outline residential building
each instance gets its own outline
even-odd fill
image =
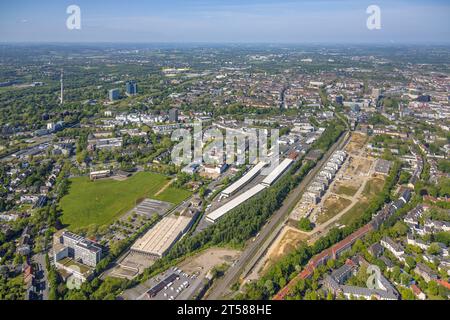
[[[126,82],[126,94],[130,96],[135,95],[138,93],[138,87],[136,81],[132,80]]]

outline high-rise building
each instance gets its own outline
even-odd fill
[[[109,90],[109,100],[111,101],[115,101],[119,99],[119,89],[115,88],[117,89],[113,89]]]
[[[60,83],[60,104],[62,105],[64,102],[64,92],[63,75],[63,70],[61,70]]]
[[[138,89],[136,81],[132,80],[126,82],[126,94],[129,95],[136,95],[138,93]]]
[[[169,121],[172,122],[178,122],[178,109],[174,108],[173,108],[169,110]]]

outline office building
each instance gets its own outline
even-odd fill
[[[119,99],[119,89],[115,88],[117,89],[113,89],[109,90],[109,100],[111,101],[115,101]]]
[[[57,239],[58,247],[55,251],[55,263],[58,261],[67,257],[71,258],[80,263],[87,266],[94,267],[97,265],[101,258],[102,252],[102,248],[94,242],[87,239],[81,236],[65,231]]]
[[[132,95],[136,95],[138,93],[138,89],[136,81],[132,80],[126,82],[126,94],[130,96]]]

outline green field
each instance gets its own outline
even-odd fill
[[[378,195],[382,191],[384,184],[384,180],[379,178],[374,178],[369,180],[366,185],[362,193],[363,197],[359,202],[354,205],[351,209],[342,216],[339,222],[344,225],[348,225],[360,217],[369,206],[370,201]]]
[[[111,179],[107,179],[95,181],[90,181],[88,177],[79,177],[70,179],[71,184],[68,195],[62,198],[60,204],[63,213],[62,218],[62,223],[69,226],[69,228],[73,230],[94,224],[100,226],[109,224],[135,206],[137,200],[145,198],[151,198],[172,203],[175,205],[180,203],[191,195],[191,192],[170,187],[157,196],[153,196],[171,180],[165,176],[147,172],[140,172],[124,181],[119,181]]]
[[[364,197],[370,198],[374,196],[375,196],[382,191],[384,184],[384,179],[376,178],[372,178],[374,179],[369,180],[366,185],[362,193]]]

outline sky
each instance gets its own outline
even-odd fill
[[[450,43],[450,0],[444,0],[127,0],[15,0],[11,1],[0,1],[0,42],[119,42],[142,43],[355,43]],[[81,12],[81,30],[70,30],[65,26],[69,15],[65,11],[69,5],[79,5]],[[370,15],[365,11],[369,5],[378,5],[381,11],[381,30],[368,30],[366,22]]]

